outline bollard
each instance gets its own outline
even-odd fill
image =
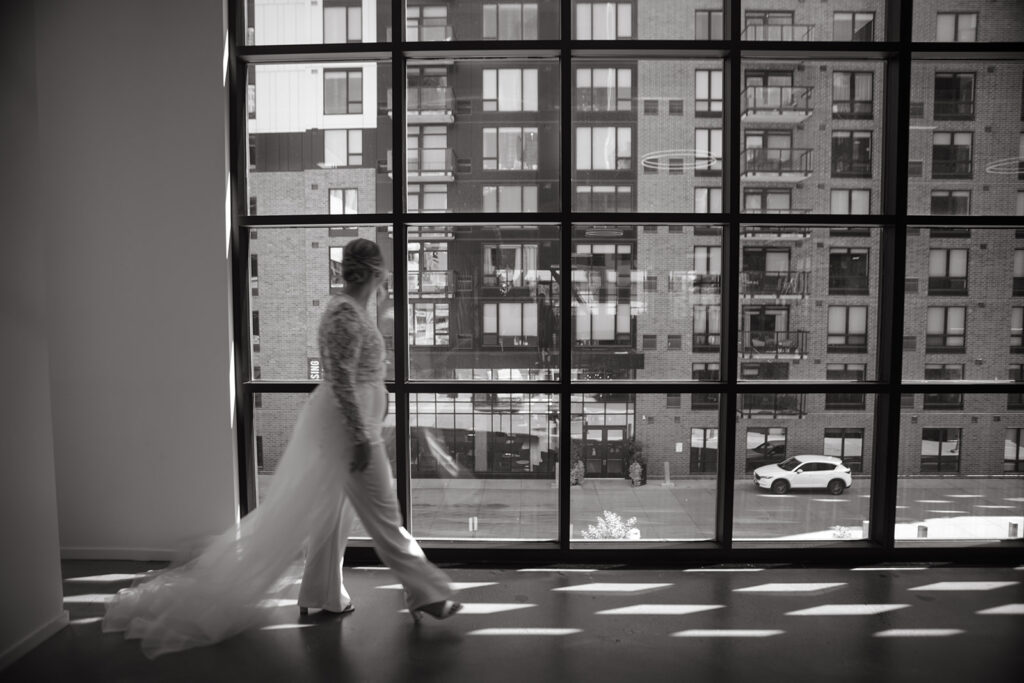
[[[556,466],[554,472],[554,479],[552,485],[551,483],[551,488],[558,488],[559,482],[559,468],[556,462]]]
[[[1011,538],[1017,538],[1018,534],[1019,527],[1018,523],[1011,522],[1009,523],[1008,536]]]
[[[921,524],[917,526],[917,538],[927,538],[928,534],[928,530],[926,525]]]
[[[664,477],[663,481],[661,485],[664,487],[674,487],[674,483],[671,481],[670,472],[670,463],[666,461],[663,463]]]
[[[869,538],[869,531],[870,523],[867,519],[862,522],[862,538],[866,539]]]
[[[478,531],[478,517],[474,516],[468,518],[468,526],[470,532],[474,532]]]

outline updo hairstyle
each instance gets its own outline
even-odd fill
[[[384,261],[379,247],[375,242],[361,238],[357,238],[343,246],[342,277],[345,282],[352,285],[359,285],[369,280],[374,270],[384,271]]]

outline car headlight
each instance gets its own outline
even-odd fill
[[[775,477],[773,476],[775,475],[767,474],[759,474],[761,475],[757,475],[763,480],[769,480]]]

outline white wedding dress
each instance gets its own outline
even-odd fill
[[[379,554],[406,587],[410,607],[450,598],[452,590],[447,576],[427,560],[415,540],[402,528],[389,464],[381,442],[381,423],[387,398],[383,380],[384,340],[365,310],[346,295],[333,297],[321,321],[319,339],[326,380],[316,388],[301,412],[263,503],[237,525],[214,539],[198,557],[183,565],[159,572],[135,586],[121,590],[107,606],[103,631],[124,631],[127,638],[140,638],[143,651],[148,657],[218,642],[267,619],[268,598],[294,584],[296,575],[287,573],[313,534],[332,525],[342,499],[346,498],[373,538]],[[363,474],[350,472],[354,432],[373,444],[370,467]]]

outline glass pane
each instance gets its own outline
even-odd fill
[[[914,0],[913,15],[913,41],[918,42],[1018,42],[1021,36],[1020,28],[1024,20],[1024,5],[1018,0],[992,0],[982,3],[960,3],[947,0]]]
[[[628,40],[644,39],[722,40],[722,0],[703,0],[698,3],[673,0],[573,0],[573,38],[580,40]]]
[[[574,225],[572,252],[572,359],[572,377],[581,380],[691,380],[718,381],[721,341],[722,236],[720,226],[644,225]]]
[[[390,0],[324,0],[320,3],[303,0],[248,0],[245,4],[245,29],[244,44],[248,46],[259,45],[323,44],[338,43],[369,43],[391,41],[391,23]]]
[[[797,42],[816,41],[871,42],[885,39],[885,0],[833,0],[827,3],[811,2],[804,0],[775,0],[769,3],[751,0],[742,0],[742,39],[753,41],[792,41]]]
[[[1024,313],[1024,278],[1016,276],[1017,253],[1024,254],[1024,234],[1012,228],[966,228],[947,226],[911,229],[907,236],[907,258],[906,262],[903,373],[904,380],[922,380],[1011,381],[1011,367],[1024,359],[1024,340],[1017,316]],[[961,367],[963,371],[953,378],[948,372],[939,375],[935,367]]]
[[[1024,61],[939,61],[915,60],[912,66],[909,150],[908,213],[914,215],[1024,215],[1024,205],[1020,205],[1020,180],[1024,178],[1024,133],[1021,128],[1022,106],[1021,88],[1024,83]],[[1014,2],[1020,21],[1024,21],[1024,3]],[[995,3],[986,3],[984,9],[995,8]]]
[[[410,394],[410,446],[412,527],[419,540],[554,540],[558,532],[558,488],[554,486],[558,464],[558,436],[559,400],[556,394]]]
[[[458,226],[409,226],[407,243],[409,376],[411,380],[458,380],[513,381],[557,380],[560,354],[560,322],[561,288],[559,266],[561,244],[557,225],[510,226],[462,225]]]
[[[858,395],[864,409],[838,409],[829,403],[827,394],[757,394],[740,394],[736,439],[736,474],[733,536],[737,541],[760,540],[831,543],[837,541],[863,539],[869,518],[871,487],[874,395]]]
[[[247,78],[247,215],[284,215],[389,213],[393,204],[390,172],[392,139],[390,113],[390,63],[385,61],[266,64],[250,66]]]
[[[862,381],[876,377],[877,311],[881,229],[867,226],[830,228],[803,226],[745,226],[741,229],[739,347],[740,379],[758,381],[797,380]]]
[[[668,211],[709,213],[722,210],[722,164],[723,62],[717,60],[621,59],[574,59],[573,64],[573,209],[592,212]]]
[[[741,93],[742,139],[740,143],[741,191],[745,213],[821,213],[826,214],[881,213],[883,63],[876,61],[815,62],[781,60],[744,60]]]
[[[375,241],[381,248],[387,264],[391,261],[393,250],[390,226],[358,226],[324,227],[256,228],[250,230],[249,283],[250,334],[252,366],[249,376],[254,380],[297,381],[322,379],[318,332],[320,318],[332,295],[342,291],[341,263],[345,244],[358,237]],[[394,378],[394,348],[393,287],[389,281],[386,293],[381,289],[380,298],[369,301],[369,309],[384,336],[387,356],[386,378]]]
[[[572,433],[571,498],[571,538],[575,548],[592,541],[610,540],[629,541],[706,540],[715,536],[716,477],[719,455],[719,424],[717,411],[698,415],[687,412],[687,401],[681,401],[678,394],[573,394],[570,428]]]
[[[1011,412],[1021,404],[1019,395],[995,394],[906,395],[901,415],[896,544],[907,545],[930,541],[978,541],[1020,539],[1024,530],[1024,414]],[[950,407],[929,410],[929,397],[933,402]]]
[[[407,72],[407,126],[406,131],[407,211],[415,213],[495,212],[528,213],[555,211],[559,208],[560,97],[559,92],[559,68],[556,60],[523,58],[495,60],[411,60]]]
[[[253,432],[254,441],[252,450],[255,454],[257,498],[257,505],[264,500],[269,487],[273,485],[274,475],[287,446],[298,417],[310,395],[305,394],[260,392],[253,394]],[[395,469],[395,395],[388,393],[388,411],[383,421],[383,433],[385,447],[393,473]],[[368,534],[357,517],[354,523],[351,538],[368,538]]]
[[[560,5],[556,0],[485,0],[481,2],[456,2],[446,3],[436,2],[428,5],[406,4],[406,41],[510,40],[555,40],[559,39]]]

